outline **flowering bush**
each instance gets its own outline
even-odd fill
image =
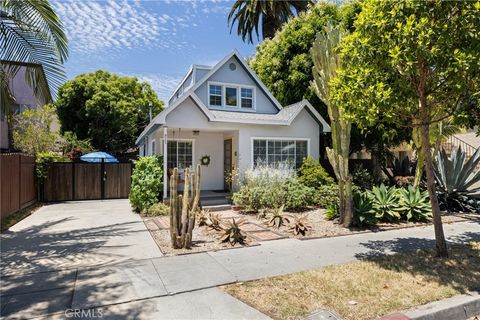
[[[313,197],[314,190],[302,184],[297,180],[295,170],[289,165],[285,163],[281,163],[276,165],[269,165],[261,164],[252,169],[245,171],[242,185],[239,191],[233,194],[233,199],[234,203],[243,207],[248,211],[255,211],[266,208],[280,208],[283,204],[286,210],[297,210],[313,205]]]

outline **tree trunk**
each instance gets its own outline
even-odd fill
[[[344,211],[343,226],[347,228],[351,226],[352,225],[353,215],[353,202],[352,185],[352,181],[350,176],[349,175],[346,182],[345,180],[344,187],[345,191],[344,192],[344,200],[345,202]]]
[[[412,185],[416,188],[419,187],[423,174],[424,168],[424,148],[419,148],[417,151],[418,154],[417,159],[417,163],[415,172],[415,176],[414,185]]]
[[[419,85],[419,103],[421,123],[421,136],[427,182],[427,188],[431,203],[435,235],[436,243],[436,251],[438,257],[448,257],[448,251],[443,229],[438,200],[436,192],[434,173],[429,134],[429,112],[427,104],[427,100],[425,92],[424,85]]]

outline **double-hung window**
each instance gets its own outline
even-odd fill
[[[235,87],[227,87],[229,86],[225,87],[225,102],[226,106],[231,107],[237,107],[237,88]]]
[[[222,106],[222,86],[218,85],[209,85],[209,104],[212,106]]]
[[[251,88],[241,88],[241,106],[242,108],[251,109],[253,108],[253,89]]]
[[[177,167],[179,169],[184,169],[192,166],[193,152],[193,141],[169,140],[167,143],[167,166],[169,169]]]
[[[273,165],[277,165],[281,163],[286,163],[296,168],[300,166],[304,158],[308,156],[308,140],[291,140],[269,139],[253,139],[253,160],[254,166],[261,164]]]

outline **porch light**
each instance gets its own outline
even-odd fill
[[[200,132],[199,130],[193,130],[193,134],[194,136],[198,136]]]

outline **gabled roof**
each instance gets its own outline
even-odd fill
[[[184,101],[190,97],[210,122],[236,123],[266,125],[275,125],[288,126],[293,122],[303,109],[307,110],[314,120],[318,122],[324,132],[330,132],[331,130],[329,125],[310,103],[309,101],[305,99],[294,104],[285,107],[276,114],[267,114],[251,113],[211,110],[208,109],[194,92],[191,88],[171,106],[165,109],[156,116],[145,129],[136,140],[136,144],[139,144],[143,137],[151,132],[157,127],[167,125],[166,116]]]
[[[213,68],[210,66],[200,65],[196,64],[192,64],[180,82],[175,88],[169,97],[167,101],[167,103],[172,99],[177,91],[182,87],[189,76],[192,75],[192,85],[195,84],[195,80],[196,74],[197,69],[210,70]]]

